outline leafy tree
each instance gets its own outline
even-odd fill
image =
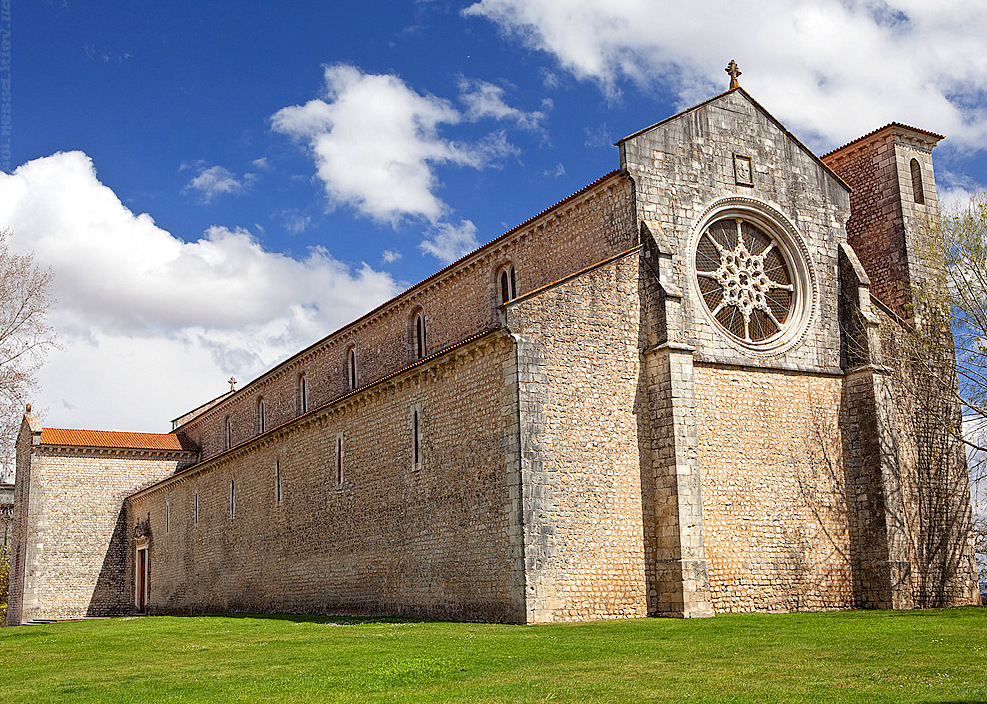
[[[8,245],[9,231],[0,229],[0,477],[4,476],[12,465],[14,443],[28,394],[36,385],[36,375],[46,353],[54,344],[53,331],[47,320],[47,313],[50,306],[51,272],[38,266],[30,254],[17,254],[10,251]]]

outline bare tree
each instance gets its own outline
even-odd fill
[[[949,213],[942,221],[946,245],[946,265],[951,307],[951,321],[957,348],[958,393],[963,405],[964,425],[964,440],[967,444],[974,501],[975,532],[980,565],[981,585],[987,585],[987,194],[981,193],[971,198],[966,206]]]
[[[0,230],[0,477],[4,476],[12,465],[14,443],[28,394],[36,385],[36,376],[46,353],[54,344],[53,330],[47,320],[47,312],[51,303],[51,271],[38,266],[30,254],[15,254],[8,249],[9,230]]]
[[[939,436],[936,442],[924,444],[925,451],[933,454],[929,458],[918,457],[919,465],[957,451],[966,464],[973,502],[972,522],[979,560],[981,585],[987,584],[987,194],[974,195],[965,205],[943,213],[939,227],[929,229],[939,234],[930,245],[932,266],[940,273],[914,286],[914,328],[897,351],[907,364],[911,385],[908,390],[916,399],[915,426],[928,435]],[[936,399],[951,399],[957,410],[951,413],[944,402]],[[945,510],[941,506],[929,505],[928,510]]]

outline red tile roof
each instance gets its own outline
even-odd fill
[[[834,149],[819,157],[824,159],[850,146],[867,139],[889,128],[897,128],[909,130],[918,133],[923,134],[937,141],[945,139],[946,137],[937,133],[896,122],[891,122]]]
[[[54,445],[84,447],[104,447],[111,448],[182,451],[185,449],[175,434],[145,433],[72,429],[42,428],[40,441],[41,445]]]

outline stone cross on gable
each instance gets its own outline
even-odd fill
[[[729,87],[731,90],[739,87],[738,77],[743,74],[734,60],[731,60],[728,65],[724,70],[729,74],[731,78]]]
[[[231,376],[231,377],[228,382],[230,385],[230,389],[231,393],[237,391],[235,387],[237,382],[235,378]]]

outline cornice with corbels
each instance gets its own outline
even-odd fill
[[[266,387],[293,371],[304,371],[314,358],[328,353],[330,348],[340,344],[344,345],[357,338],[372,325],[378,324],[388,316],[399,313],[421,302],[424,296],[445,286],[459,277],[474,269],[490,265],[491,261],[504,255],[508,250],[529,238],[542,237],[561,220],[571,217],[574,212],[620,188],[621,179],[611,179],[542,213],[525,226],[492,247],[479,250],[475,254],[441,276],[394,298],[375,314],[348,326],[325,338],[297,357],[288,360],[240,390],[233,396],[219,403],[188,423],[185,427],[195,428],[221,421],[222,417],[230,413],[230,408],[241,405],[246,398],[248,403],[263,393]]]
[[[502,328],[494,328],[433,354],[383,378],[352,391],[324,405],[237,445],[232,448],[188,468],[181,470],[153,485],[132,494],[127,500],[139,501],[169,487],[180,484],[205,472],[219,469],[258,449],[269,448],[275,445],[286,436],[314,423],[323,428],[328,426],[331,418],[378,399],[413,386],[421,388],[425,378],[435,381],[447,368],[476,358],[481,350],[490,348],[501,349],[512,344],[508,332]]]

